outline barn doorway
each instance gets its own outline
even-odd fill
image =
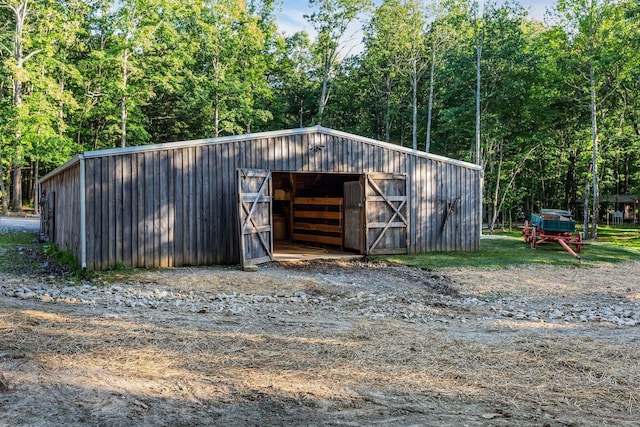
[[[360,174],[291,172],[240,169],[238,173],[239,212],[242,265],[255,264],[272,260],[352,257],[367,254],[392,254],[408,252],[409,224],[407,178],[405,174],[371,173]]]
[[[293,244],[305,247],[321,248],[329,254],[335,256],[342,252],[349,254],[378,254],[407,253],[409,225],[408,210],[408,192],[406,174],[371,173],[363,174],[273,172],[272,181],[274,198],[272,207],[274,244],[276,252]]]
[[[273,220],[274,258],[280,260],[331,258],[351,258],[360,256],[360,248],[347,247],[344,243],[345,237],[351,231],[345,221],[345,197],[344,188],[346,183],[359,182],[362,176],[355,174],[319,173],[273,172],[272,177],[273,195],[272,216]]]

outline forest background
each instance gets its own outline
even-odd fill
[[[636,0],[558,0],[542,20],[532,17],[517,1],[504,2],[451,0],[309,0],[309,13],[305,17],[315,37],[304,31],[287,35],[277,25],[276,14],[283,5],[276,0],[0,0],[0,195],[2,212],[38,206],[37,179],[82,151],[320,125],[483,165],[486,220],[492,225],[504,216],[550,207],[573,210],[594,224],[612,208],[601,195],[640,194],[640,3]],[[364,25],[355,55],[347,29],[356,22]]]

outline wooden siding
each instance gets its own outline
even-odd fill
[[[366,172],[407,174],[409,221],[408,252],[478,250],[480,235],[479,214],[481,199],[481,173],[478,169],[440,160],[434,156],[421,156],[387,145],[318,131],[290,135],[211,143],[162,149],[161,145],[152,150],[86,158],[87,268],[100,270],[115,266],[118,262],[139,267],[170,267],[177,266],[238,263],[240,258],[237,225],[236,170],[240,168],[262,169],[280,172],[340,173],[359,174]],[[79,253],[78,167],[71,167],[41,183],[57,191],[56,213],[63,223],[56,222],[56,242],[62,248]]]
[[[69,251],[75,254],[79,263],[80,261],[80,176],[79,172],[80,168],[78,164],[64,171],[49,180],[46,186],[41,186],[42,191],[48,191],[47,200],[50,219],[48,238],[57,245],[60,250],[65,251]]]

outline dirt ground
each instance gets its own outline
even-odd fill
[[[537,267],[501,270],[449,270],[435,273],[380,263],[336,261],[264,265],[258,272],[244,272],[235,267],[192,268],[118,273],[110,278],[75,284],[58,275],[0,273],[0,426],[227,426],[357,426],[362,425],[515,426],[640,426],[640,263],[584,268]]]

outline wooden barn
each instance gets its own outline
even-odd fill
[[[357,254],[387,254],[438,251],[468,251],[478,249],[481,230],[482,170],[475,165],[321,127],[313,127],[226,137],[85,152],[40,179],[42,217],[41,234],[45,235],[62,250],[74,252],[83,268],[101,270],[122,265],[138,267],[168,267],[239,263],[243,266],[270,261],[280,241],[329,247]]]

